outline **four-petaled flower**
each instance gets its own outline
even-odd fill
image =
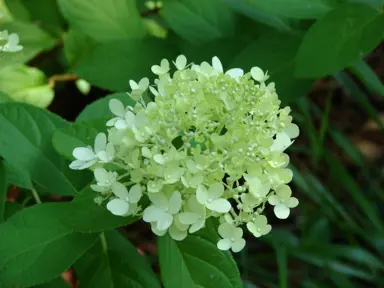
[[[222,183],[218,182],[210,186],[208,190],[207,189],[204,185],[199,185],[196,191],[196,193],[197,201],[207,207],[209,210],[221,213],[226,213],[230,211],[231,207],[230,203],[227,199],[221,198],[223,196],[224,192],[224,187]]]
[[[268,199],[269,204],[270,204],[276,207],[274,207],[274,212],[277,218],[282,219],[287,219],[290,213],[290,208],[295,208],[299,203],[298,199],[294,197],[291,197],[292,192],[289,186],[285,185],[280,185],[276,190],[276,195],[271,195]]]
[[[69,166],[72,169],[80,170],[85,169],[90,167],[98,162],[103,163],[107,163],[112,161],[114,157],[115,151],[114,147],[112,143],[107,143],[107,139],[105,133],[100,133],[96,136],[93,149],[91,146],[85,147],[78,147],[73,150],[73,157],[76,158]]]
[[[205,206],[199,203],[195,195],[192,195],[188,200],[186,209],[185,211],[180,213],[179,216],[179,221],[183,224],[187,225],[191,225],[189,229],[189,233],[193,233],[199,230],[204,227],[206,218],[206,210]]]
[[[246,243],[246,241],[242,238],[243,234],[243,230],[241,228],[233,226],[232,224],[227,223],[223,223],[218,227],[218,231],[219,235],[224,239],[219,240],[218,244],[217,242],[217,247],[221,250],[227,250],[232,249],[233,252],[237,252],[241,251],[244,247]]]
[[[262,215],[256,215],[252,222],[248,222],[246,226],[247,226],[248,230],[256,237],[259,237],[268,234],[271,230],[272,226],[267,223],[267,219],[266,216]]]
[[[138,183],[130,188],[129,193],[126,188],[124,189],[121,188],[117,190],[111,190],[118,198],[114,198],[107,203],[107,209],[113,214],[117,216],[134,215],[138,210],[138,203],[142,196],[142,192],[141,187]]]

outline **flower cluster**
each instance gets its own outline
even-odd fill
[[[15,33],[8,34],[8,31],[6,30],[2,31],[0,31],[0,52],[17,52],[22,50],[23,48],[23,46],[19,45],[19,36]]]
[[[222,239],[217,244],[219,249],[237,252],[243,249],[245,242],[243,238],[243,223],[256,238],[269,233],[271,227],[262,213],[267,206],[272,205],[277,218],[284,219],[288,217],[291,209],[298,205],[298,200],[292,196],[288,185],[292,178],[292,171],[286,168],[290,159],[284,151],[300,133],[297,125],[291,123],[290,107],[281,108],[274,83],[265,84],[269,76],[256,66],[248,74],[238,67],[225,72],[218,58],[214,56],[212,63],[188,64],[185,56],[180,55],[174,63],[176,71],[171,74],[169,61],[163,59],[159,65],[154,65],[151,70],[157,77],[152,86],[146,77],[137,82],[130,80],[131,97],[139,102],[133,107],[126,107],[118,100],[110,100],[109,107],[115,117],[107,122],[108,136],[102,133],[97,136],[94,147],[81,147],[74,149],[73,156],[77,159],[69,166],[74,169],[92,168],[97,182],[91,188],[99,194],[95,199],[97,203],[107,202],[106,208],[116,215],[126,216],[131,215],[142,216],[143,220],[151,224],[152,230],[156,235],[163,235],[168,232],[173,239],[180,240],[204,227],[206,220],[210,217],[220,218],[218,232]],[[147,104],[142,100],[144,92],[154,94],[154,101]],[[150,204],[142,211],[143,203],[149,200]]]

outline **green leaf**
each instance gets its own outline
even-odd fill
[[[70,286],[66,283],[62,277],[60,277],[48,282],[41,285],[35,286],[35,288],[70,288]]]
[[[384,85],[376,74],[370,66],[363,60],[359,60],[355,65],[351,66],[350,69],[355,76],[372,92],[384,97]]]
[[[274,33],[275,34],[267,34],[260,37],[244,49],[241,53],[236,56],[231,65],[231,67],[239,67],[249,71],[254,66],[258,66],[264,70],[267,70],[271,77],[268,81],[275,82],[277,91],[281,100],[285,103],[296,99],[305,95],[310,89],[312,85],[312,81],[308,80],[297,79],[292,72],[294,68],[296,60],[296,54],[301,41],[300,37],[291,36]]]
[[[55,210],[66,203],[53,203],[36,205],[18,212],[4,223],[0,225],[0,265],[0,287],[20,287],[31,286],[43,283],[53,279],[57,277],[66,270],[93,245],[97,237],[95,234],[84,234],[74,233],[72,228],[66,226],[55,216],[57,212],[66,213],[65,210]]]
[[[94,85],[103,88],[111,90],[124,92],[130,90],[129,81],[131,79],[138,81],[143,77],[149,77],[153,74],[150,71],[151,66],[160,63],[162,58],[172,58],[176,55],[175,48],[170,41],[166,41],[158,39],[147,39],[143,40],[133,39],[124,39],[103,44],[99,46],[85,59],[75,68],[75,72],[82,78]]]
[[[11,184],[20,188],[29,189],[30,191],[33,187],[32,181],[30,176],[28,172],[13,165],[7,162],[5,162],[6,168],[8,175],[8,180],[9,184]]]
[[[79,123],[75,123],[56,131],[53,135],[52,142],[54,147],[59,154],[65,157],[70,160],[74,160],[74,157],[72,155],[73,150],[77,147],[81,147],[94,146],[94,141],[99,131],[96,129]]]
[[[125,38],[129,38],[144,37],[145,30],[137,10],[134,0],[116,0],[112,1],[98,0],[85,1],[71,0],[58,0],[59,7],[60,7],[63,14],[73,28],[82,32],[95,40],[102,42]]]
[[[43,51],[51,50],[55,44],[56,40],[49,35],[38,27],[32,24],[15,21],[16,22],[8,22],[0,24],[0,31],[7,30],[11,33],[17,33],[20,39],[20,43],[24,48],[20,52],[12,53],[0,53],[0,67],[3,67],[7,65],[19,63],[25,63],[32,59],[37,55]]]
[[[273,14],[290,18],[303,19],[313,19],[320,18],[328,12],[333,8],[332,1],[326,0],[246,0],[244,1],[260,9]]]
[[[355,3],[347,3],[337,7],[325,16],[317,21],[308,31],[299,49],[295,74],[300,77],[316,78],[335,73],[344,68],[351,65],[375,48],[379,44],[383,37],[384,28],[384,13],[366,5]]]
[[[58,8],[56,1],[46,0],[5,0],[6,3],[10,11],[15,18],[22,21],[35,22],[39,22],[39,24],[46,28],[52,28],[56,29],[61,27],[65,22]],[[41,9],[42,6],[45,9]]]
[[[96,46],[96,43],[89,37],[83,33],[77,30],[70,29],[64,40],[64,52],[67,60],[72,67],[74,66],[87,56]]]
[[[12,202],[6,202],[5,205],[4,215],[4,219],[6,220],[12,216],[16,213],[22,210],[24,206],[18,203]]]
[[[12,99],[10,98],[9,97],[7,94],[1,91],[0,92],[0,105],[1,103],[12,102]]]
[[[53,132],[68,125],[66,121],[44,110],[29,105],[18,103],[5,103],[0,105],[0,135],[7,135],[0,138],[0,154],[8,162],[18,169],[28,174],[29,176],[36,184],[57,195],[73,195],[75,189],[65,172],[68,170],[67,164],[54,150],[51,143]]]
[[[293,30],[291,26],[291,21],[284,17],[275,15],[264,11],[250,4],[245,1],[240,0],[224,0],[228,5],[237,12],[242,14],[256,21],[269,26],[275,28],[279,31],[286,32],[292,32]]]
[[[202,235],[190,235],[182,241],[174,241],[168,234],[158,238],[158,249],[161,273],[163,283],[165,288],[177,288],[181,287],[185,288],[206,287],[239,288],[242,287],[240,276],[236,264],[231,256],[229,252],[219,250],[216,245],[217,237],[206,228]],[[209,232],[210,236],[204,235]]]
[[[0,223],[4,221],[5,219],[5,207],[7,192],[8,188],[7,173],[5,164],[3,159],[0,158]]]
[[[150,268],[143,257],[137,253],[136,248],[126,239],[116,231],[109,231],[104,233],[106,235],[101,237],[101,243],[98,243],[83,257],[92,259],[91,262],[81,259],[75,265],[75,269],[80,283],[79,288],[83,288],[92,287],[96,288],[113,287],[120,287],[155,288],[160,286],[155,274]],[[81,265],[78,273],[76,268]]]
[[[182,37],[193,43],[212,40],[232,35],[234,31],[234,18],[231,10],[220,0],[212,0],[208,1],[202,0],[168,0],[164,2],[161,14],[173,30]]]
[[[121,93],[116,93],[108,95],[105,97],[97,100],[86,106],[78,116],[76,119],[76,122],[80,122],[87,121],[100,118],[104,118],[111,119],[113,115],[109,108],[109,101],[112,99],[117,99],[121,101],[125,106],[129,105],[134,106],[136,102],[125,92],[119,92]]]

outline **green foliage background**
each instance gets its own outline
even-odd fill
[[[24,49],[18,53],[0,53],[0,70],[9,65],[24,64],[40,68],[49,77],[59,74],[84,79],[93,86],[89,96],[80,95],[71,83],[56,83],[56,101],[46,110],[15,102],[1,91],[0,98],[0,287],[69,287],[59,275],[73,266],[81,287],[162,287],[168,288],[211,287],[381,287],[384,273],[383,163],[370,163],[331,119],[333,88],[323,93],[327,105],[320,107],[306,95],[320,78],[335,79],[365,114],[376,123],[382,133],[383,126],[376,107],[370,101],[370,95],[384,97],[384,86],[363,58],[380,44],[384,35],[384,0],[164,0],[161,8],[148,9],[143,1],[122,0],[6,0],[0,7],[7,6],[13,18],[0,20],[0,29],[19,34]],[[68,167],[73,147],[91,145],[94,137],[111,115],[107,107],[108,99],[117,98],[129,105],[132,100],[124,92],[129,89],[129,79],[137,80],[150,74],[150,67],[164,58],[175,59],[178,54],[185,54],[190,62],[210,61],[213,56],[218,56],[226,68],[240,67],[246,70],[256,65],[268,70],[284,105],[292,106],[295,121],[301,128],[301,139],[290,150],[294,174],[293,189],[301,203],[292,219],[274,227],[270,235],[260,239],[249,240],[245,251],[234,259],[230,254],[216,249],[215,223],[211,223],[202,231],[179,243],[166,236],[157,239],[158,258],[152,260],[140,255],[129,241],[148,241],[145,236],[127,237],[130,227],[122,229],[138,219],[117,217],[93,203],[93,194],[87,187],[91,180],[90,172],[73,172]],[[18,187],[21,195],[16,202],[6,201],[10,187]],[[347,157],[357,173],[349,169],[331,147],[335,147]]]

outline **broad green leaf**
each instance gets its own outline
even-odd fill
[[[11,12],[14,17],[19,20],[27,22],[37,22],[45,28],[54,29],[60,28],[65,22],[58,8],[56,1],[46,0],[5,0],[5,1]],[[42,6],[45,9],[41,9]]]
[[[329,12],[326,16],[318,20],[308,31],[300,47],[298,54],[295,74],[300,77],[315,78],[335,73],[342,69],[351,65],[375,48],[379,44],[383,37],[384,28],[384,13],[364,4],[352,3],[346,3]]]
[[[0,138],[0,154],[6,161],[10,163],[19,170],[26,172],[35,183],[56,195],[72,195],[76,190],[65,173],[69,169],[66,162],[54,151],[51,142],[53,132],[68,125],[67,122],[52,114],[44,110],[29,105],[18,103],[5,103],[0,105],[0,135],[7,135]]]
[[[204,287],[240,288],[242,286],[239,272],[234,261],[231,257],[229,252],[219,250],[216,245],[217,239],[217,235],[207,237],[204,233],[209,232],[204,230],[202,236],[196,235],[190,235],[182,241],[175,241],[167,234],[158,238],[158,250],[162,280],[165,288],[177,288],[181,287],[185,288]]]
[[[57,277],[68,268],[92,246],[98,236],[94,234],[86,234],[74,233],[72,228],[65,226],[56,215],[57,212],[66,213],[71,212],[58,209],[64,203],[38,204],[17,213],[0,226],[0,269],[0,287],[27,287],[43,283],[51,280]]]
[[[66,58],[72,68],[74,66],[87,56],[93,49],[96,45],[95,41],[94,41],[89,37],[83,33],[77,30],[70,29],[64,40],[64,51]]]
[[[7,65],[19,63],[25,63],[32,59],[41,52],[49,50],[55,45],[56,40],[48,34],[35,25],[29,23],[25,23],[16,21],[14,22],[8,22],[0,24],[0,31],[4,30],[8,30],[9,33],[17,33],[20,39],[20,43],[24,48],[20,52],[10,53],[0,53],[0,68]]]
[[[12,216],[16,213],[22,210],[24,206],[18,203],[12,202],[6,202],[5,205],[4,215],[4,219],[6,220]]]
[[[303,19],[313,19],[320,18],[328,12],[333,8],[333,1],[327,0],[240,0],[247,2],[252,5],[260,9],[273,14],[290,18]]]
[[[53,135],[52,142],[54,147],[59,154],[65,157],[70,160],[74,160],[74,157],[72,155],[73,150],[77,147],[81,147],[94,146],[94,141],[96,137],[99,132],[97,129],[79,123],[75,123],[56,131]]]
[[[285,103],[299,98],[300,97],[305,95],[310,89],[313,81],[298,79],[293,75],[292,70],[294,69],[296,60],[296,54],[301,41],[301,37],[283,35],[275,33],[273,34],[264,35],[256,40],[244,49],[241,53],[236,56],[231,65],[231,67],[239,67],[248,71],[254,66],[258,66],[264,70],[267,70],[270,75],[270,79],[267,81],[275,82],[276,86],[276,89],[280,99]]]
[[[109,108],[109,101],[112,99],[117,99],[121,101],[125,106],[134,106],[135,102],[128,94],[124,92],[117,93],[111,94],[103,98],[97,100],[86,106],[78,116],[76,119],[76,122],[82,122],[96,119],[100,118],[104,118],[111,119],[113,115]]]
[[[192,43],[212,40],[232,35],[234,30],[234,18],[231,10],[220,0],[212,0],[208,1],[202,0],[168,0],[164,2],[161,14],[167,22],[170,27],[179,35]]]
[[[293,30],[291,26],[291,21],[284,17],[276,15],[266,12],[247,2],[242,0],[224,0],[231,8],[240,13],[256,21],[275,28],[280,31],[285,32],[292,32]]]
[[[11,184],[20,188],[29,189],[29,190],[33,188],[33,186],[31,178],[29,173],[7,162],[5,162],[6,168],[8,175],[8,180],[9,184]]]
[[[0,105],[1,103],[12,102],[12,99],[5,93],[1,91],[0,92]]]
[[[62,277],[60,277],[48,282],[41,285],[35,286],[35,288],[70,288],[70,286],[66,283]]]
[[[103,44],[99,46],[75,68],[75,72],[82,78],[94,85],[114,91],[130,91],[129,80],[131,79],[138,81],[143,77],[151,77],[152,73],[150,69],[152,65],[158,65],[163,57],[171,60],[176,57],[175,47],[172,44],[172,42],[158,39],[147,39],[143,40],[133,39],[124,39]]]
[[[144,257],[139,255],[135,247],[126,239],[116,231],[110,231],[103,233],[106,235],[101,237],[101,243],[97,243],[84,257],[93,259],[90,263],[81,259],[74,265],[80,282],[79,288],[95,287],[93,288],[116,287],[155,288],[160,286],[156,276],[145,261]],[[76,267],[82,265],[78,273]]]
[[[5,219],[5,208],[7,192],[8,188],[7,173],[5,164],[3,159],[0,158],[0,223],[4,221]]]
[[[125,38],[129,38],[144,37],[145,30],[137,10],[136,5],[134,0],[116,0],[112,1],[98,0],[81,1],[75,0],[58,0],[59,7],[60,7],[63,14],[74,29],[79,30],[90,37],[98,41],[102,42]]]

